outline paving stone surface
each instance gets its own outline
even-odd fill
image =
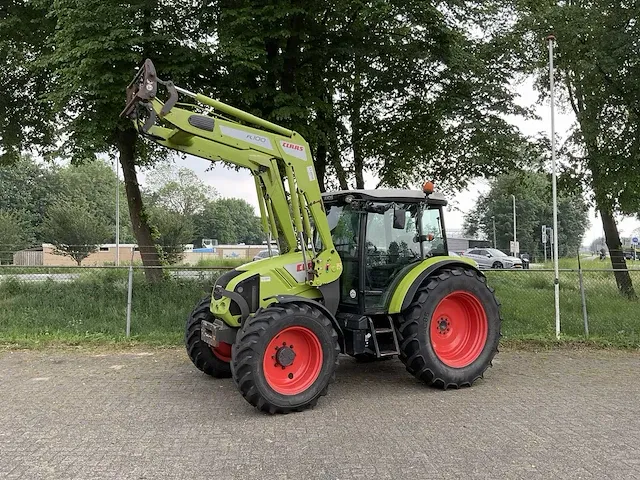
[[[0,352],[0,479],[8,479],[315,479],[381,479],[550,478],[567,479],[640,478],[640,354],[601,351],[501,352],[485,378],[469,389],[445,392],[424,387],[410,376],[398,360],[362,365],[347,357],[341,358],[337,379],[315,409],[297,414],[270,416],[255,411],[236,390],[231,380],[214,380],[196,370],[181,349],[128,352],[80,353],[65,351]]]

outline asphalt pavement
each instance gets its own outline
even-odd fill
[[[336,382],[314,410],[276,417],[259,413],[243,400],[230,380],[214,380],[194,369],[182,349],[124,352],[29,351],[0,353],[0,478],[5,479],[302,479],[417,479],[474,478],[617,479],[640,478],[639,353],[597,351],[501,352],[487,375],[472,388],[445,392],[425,387],[414,380],[397,360],[361,365],[347,357],[341,359]]]

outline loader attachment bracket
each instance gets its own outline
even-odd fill
[[[133,78],[126,91],[127,95],[126,106],[119,116],[135,120],[140,119],[141,107],[145,112],[146,121],[141,128],[143,134],[149,135],[149,130],[155,123],[157,117],[150,103],[156,96],[158,92],[158,84],[165,86],[169,94],[169,98],[164,103],[160,113],[161,117],[165,116],[175,105],[178,100],[178,92],[172,81],[163,81],[157,77],[155,66],[150,59],[146,59]]]

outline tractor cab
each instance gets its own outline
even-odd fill
[[[343,273],[340,280],[340,311],[368,315],[383,314],[387,312],[390,299],[395,288],[407,271],[426,258],[448,255],[442,208],[447,204],[443,194],[409,190],[378,190],[355,190],[324,193],[323,198],[334,245],[343,263]]]

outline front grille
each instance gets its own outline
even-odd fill
[[[259,295],[260,275],[257,274],[243,280],[235,287],[234,291],[242,296],[247,303],[250,312],[255,312],[259,306]],[[230,313],[233,315],[240,315],[241,312],[239,306],[233,301],[231,301],[230,308]]]

